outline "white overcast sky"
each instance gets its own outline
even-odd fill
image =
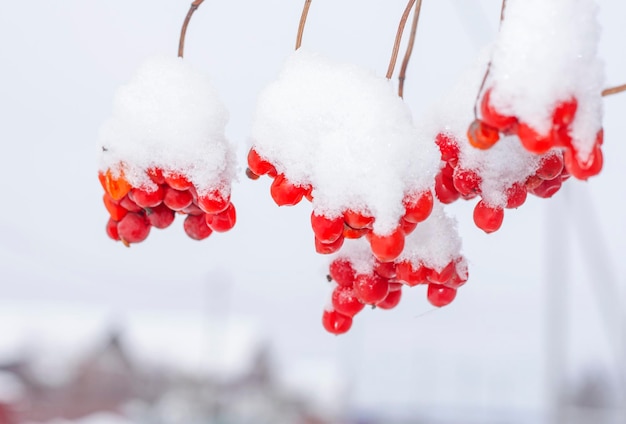
[[[239,146],[240,179],[232,189],[239,220],[234,230],[197,243],[183,235],[181,218],[168,230],[154,231],[145,242],[127,249],[107,238],[104,229],[107,218],[97,177],[97,135],[100,124],[108,117],[116,88],[128,80],[141,61],[156,53],[176,54],[179,30],[190,1],[121,1],[0,1],[0,308],[45,304],[92,306],[109,309],[120,323],[132,311],[206,311],[217,320],[226,317],[252,320],[267,336],[283,365],[310,360],[328,361],[352,382],[351,402],[360,407],[381,409],[447,406],[538,408],[545,404],[546,323],[554,317],[548,313],[546,271],[556,252],[567,252],[568,281],[562,298],[571,312],[566,346],[569,375],[594,362],[613,368],[612,343],[618,344],[617,324],[605,331],[601,311],[612,311],[620,295],[609,284],[619,281],[623,296],[626,244],[626,225],[623,217],[626,93],[605,99],[605,170],[587,183],[568,182],[568,188],[550,200],[530,199],[521,209],[507,212],[502,230],[487,237],[471,223],[472,202],[449,208],[457,216],[471,275],[451,306],[431,312],[422,287],[406,290],[400,306],[394,311],[364,311],[346,336],[332,337],[324,332],[319,319],[330,290],[325,281],[328,258],[314,254],[308,204],[279,209],[269,198],[269,180],[249,181],[243,175],[251,121],[258,92],[273,80],[294,45],[302,1],[204,2],[190,23],[185,57],[210,75],[231,115],[226,135]],[[425,0],[413,58],[409,69],[405,97],[417,120],[455,81],[464,68],[496,34],[500,0]],[[336,1],[314,0],[303,44],[328,56],[385,73],[404,0]],[[624,51],[626,3],[602,0],[600,18],[603,29],[600,49],[609,85],[626,83],[626,57]],[[547,237],[551,212],[571,237],[555,241]],[[602,308],[595,302],[600,292]]]

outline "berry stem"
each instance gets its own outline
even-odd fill
[[[196,9],[202,4],[204,0],[194,0],[192,3],[183,23],[179,40],[178,57],[183,58],[185,38],[188,25],[191,18]]]
[[[297,50],[301,47],[302,39],[307,18],[309,9],[311,4],[312,0],[305,0],[305,1],[298,28],[296,43],[295,49]]]
[[[624,85],[621,85],[604,89],[601,93],[603,97],[611,95],[620,93],[626,91],[626,84],[622,84]]]
[[[399,97],[403,97],[404,88],[404,84],[406,77],[406,72],[410,59],[413,49],[415,41],[417,28],[419,20],[422,0],[418,0],[415,4],[415,8],[410,34],[410,36],[404,58],[402,63],[401,68],[399,75],[399,82],[398,93]]]
[[[400,21],[397,32],[390,61],[388,69],[386,76],[387,79],[391,79],[397,60],[398,53],[400,46],[401,40],[404,30],[406,22],[416,0],[409,0]]]
[[[492,64],[492,60],[490,59],[487,65],[487,67],[479,88],[474,105],[473,111],[475,120],[478,120],[477,107],[478,103],[488,77]],[[506,0],[502,0],[500,15],[500,27],[503,21],[505,13],[506,5]]]

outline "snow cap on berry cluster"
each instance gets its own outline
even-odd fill
[[[228,121],[228,113],[208,77],[181,58],[160,56],[151,58],[141,65],[132,79],[117,90],[114,100],[112,115],[102,126],[99,136],[100,156],[100,170],[110,169],[115,173],[123,171],[126,179],[135,187],[154,187],[145,171],[150,168],[159,168],[167,172],[176,172],[184,175],[197,187],[199,194],[216,188],[226,192],[235,173],[235,150],[225,137],[225,127]]]
[[[419,223],[413,232],[406,237],[404,250],[395,262],[408,261],[415,265],[422,264],[429,268],[440,271],[444,268],[451,262],[461,258],[462,241],[458,231],[456,220],[445,213],[443,206],[440,202],[435,202],[432,213],[426,221]]]
[[[578,106],[571,133],[573,143],[581,158],[587,158],[592,149],[597,133],[602,128],[602,106],[601,93],[604,83],[604,67],[598,56],[600,28],[597,18],[598,7],[595,0],[507,0],[504,17],[494,50],[488,85],[493,87],[491,101],[494,107],[503,114],[517,117],[541,134],[547,134],[552,124],[552,114],[557,104],[576,98]]]
[[[337,218],[346,208],[375,216],[374,232],[381,235],[389,234],[395,229],[404,211],[402,200],[405,195],[430,189],[437,169],[437,152],[432,142],[420,139],[408,107],[397,94],[391,82],[353,64],[335,63],[317,54],[298,49],[287,61],[278,79],[267,87],[260,95],[251,134],[254,147],[260,156],[274,164],[278,172],[297,185],[310,184],[313,188],[313,208],[317,214]]]
[[[491,48],[487,48],[483,51],[472,65],[461,76],[459,80],[445,96],[431,108],[421,127],[425,137],[434,140],[437,134],[441,132],[445,133],[451,138],[457,141],[459,149],[459,157],[458,166],[463,169],[474,170],[481,178],[481,196],[489,205],[503,207],[507,201],[505,190],[515,182],[522,182],[535,173],[542,157],[531,153],[524,149],[515,136],[502,136],[500,141],[487,150],[477,149],[471,146],[467,139],[467,129],[474,118],[473,110],[480,84],[486,69]]]

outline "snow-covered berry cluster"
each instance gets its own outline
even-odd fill
[[[174,221],[176,213],[185,215],[184,230],[189,237],[196,240],[205,239],[214,232],[229,231],[236,223],[236,210],[230,199],[231,183],[235,173],[234,148],[225,140],[224,129],[229,116],[207,78],[180,58],[157,57],[149,60],[139,69],[133,80],[118,90],[114,101],[113,116],[103,125],[100,137],[100,156],[99,177],[105,191],[103,203],[111,216],[106,228],[109,236],[126,244],[141,242],[147,238],[151,228],[166,228]]]

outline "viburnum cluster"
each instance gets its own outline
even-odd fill
[[[246,174],[251,179],[271,177],[270,195],[278,206],[293,206],[305,199],[311,204],[310,223],[315,252],[331,255],[328,278],[333,284],[331,299],[323,313],[322,324],[329,333],[342,334],[351,329],[353,317],[367,306],[390,310],[400,303],[403,287],[427,286],[426,299],[437,308],[454,301],[457,289],[468,280],[468,268],[454,219],[445,213],[444,206],[459,200],[476,201],[472,216],[477,227],[489,234],[501,228],[506,210],[523,206],[529,194],[541,198],[551,198],[571,176],[582,181],[602,171],[602,102],[603,66],[597,55],[599,31],[594,0],[508,0],[497,39],[451,90],[418,122],[414,122],[410,109],[389,79],[355,65],[337,62],[299,47],[308,5],[306,0],[296,50],[288,57],[278,77],[260,93],[250,135]],[[117,92],[112,116],[101,131],[99,177],[104,189],[104,203],[110,214],[107,234],[127,245],[145,240],[151,227],[166,228],[178,213],[185,215],[184,231],[193,239],[204,239],[214,231],[227,231],[235,225],[236,215],[230,196],[236,157],[223,132],[229,116],[207,78],[181,59],[154,58],[142,66],[133,80]],[[410,0],[398,30],[400,35],[407,15],[416,0]],[[202,3],[196,0],[187,18]]]
[[[234,148],[225,138],[224,129],[228,119],[228,114],[206,76],[189,65],[181,58],[155,57],[143,64],[129,83],[119,89],[115,97],[112,117],[103,125],[100,135],[100,154],[99,177],[105,192],[103,199],[110,216],[106,229],[109,236],[127,245],[140,242],[147,238],[152,227],[161,229],[169,226],[178,214],[185,215],[184,230],[188,236],[196,240],[206,239],[214,232],[229,231],[236,223],[236,209],[230,200],[231,186],[235,173],[235,159]]]

